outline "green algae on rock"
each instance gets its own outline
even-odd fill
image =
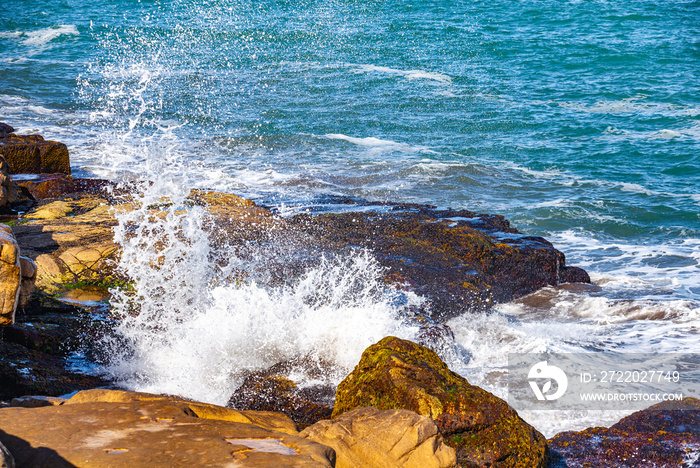
[[[338,386],[333,414],[333,419],[354,408],[372,406],[381,409],[408,409],[433,419],[447,444],[456,450],[459,463],[463,466],[500,468],[517,467],[545,467],[547,462],[547,449],[545,437],[521,419],[516,412],[502,400],[480,388],[469,384],[465,379],[450,370],[433,351],[416,343],[388,336],[366,350],[357,366]]]

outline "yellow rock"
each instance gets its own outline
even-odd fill
[[[456,466],[456,453],[453,449],[445,445],[434,422],[430,419],[408,410],[381,410],[371,407],[362,407],[347,412],[333,420],[322,420],[305,429],[299,435],[333,448],[336,453],[336,468],[447,468]]]
[[[262,425],[266,421],[282,421],[286,416],[261,414],[261,419],[255,419],[254,412],[240,412],[202,403],[189,402],[179,398],[131,392],[102,390],[89,390],[78,394],[60,405],[31,408],[13,407],[0,409],[0,443],[4,444],[19,466],[114,468],[129,467],[268,467],[329,468],[334,465],[335,454],[331,448],[296,435],[275,430],[277,423]],[[212,411],[207,413],[203,408],[208,408]],[[220,414],[223,419],[212,416]]]
[[[14,322],[14,318],[19,298],[21,281],[19,247],[13,235],[10,227],[0,223],[0,326],[10,325]]]
[[[56,201],[43,206],[34,212],[25,216],[25,218],[32,219],[39,219],[50,220],[62,218],[74,210],[71,205],[62,201]]]

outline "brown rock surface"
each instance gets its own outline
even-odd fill
[[[71,174],[68,149],[65,144],[48,140],[38,135],[24,135],[6,134],[0,136],[0,155],[5,158],[10,167],[10,173],[17,174],[58,173]]]
[[[19,247],[10,227],[0,223],[0,326],[5,326],[14,324],[15,314],[19,298],[21,280]]]
[[[14,203],[19,199],[19,189],[17,185],[10,176],[10,167],[4,158],[0,155],[0,207],[5,207]]]
[[[2,122],[0,122],[0,136],[4,136],[4,135],[13,133],[15,130],[14,128],[7,124]]]
[[[700,400],[693,398],[686,398],[682,401],[671,401],[658,404],[624,418],[609,428],[597,427],[577,432],[569,431],[558,434],[548,441],[553,460],[551,468],[582,468],[586,467],[615,468],[628,468],[647,467],[662,468],[695,467],[700,459]]]
[[[463,466],[500,468],[511,467],[545,467],[547,462],[547,451],[545,437],[522,420],[506,402],[478,387],[470,385],[467,380],[449,370],[433,351],[412,342],[393,337],[387,337],[365,350],[359,363],[347,378],[340,383],[337,390],[333,419],[354,408],[372,406],[381,409],[408,409],[433,419],[447,444],[456,450],[458,460]]]
[[[19,466],[32,467],[58,467],[65,466],[88,467],[180,466],[223,467],[333,467],[334,454],[332,449],[292,434],[274,429],[294,424],[283,416],[268,413],[242,412],[220,407],[154,395],[92,390],[80,393],[60,406],[32,408],[0,408],[0,442],[5,444]]]
[[[586,272],[578,268],[565,266],[565,256],[544,239],[520,234],[501,216],[479,214],[464,210],[440,210],[424,205],[395,205],[389,213],[355,213],[324,214],[313,218],[307,215],[299,215],[288,220],[306,233],[321,237],[334,244],[369,248],[382,265],[387,268],[386,279],[392,283],[403,285],[428,298],[433,319],[443,320],[471,311],[485,310],[498,303],[506,302],[533,292],[545,286],[568,282],[591,282]]]
[[[407,410],[379,410],[375,408],[358,408],[345,413],[334,420],[322,420],[302,431],[300,436],[333,448],[336,453],[336,468],[448,468],[457,465],[455,451],[444,444],[435,424],[431,419]]]

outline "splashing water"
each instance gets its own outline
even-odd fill
[[[217,276],[209,266],[212,250],[202,224],[203,214],[196,210],[175,213],[175,204],[163,215],[155,217],[145,208],[121,216],[118,238],[124,249],[120,266],[134,282],[135,295],[122,292],[114,305],[120,317],[118,330],[121,340],[106,371],[122,385],[135,390],[176,394],[223,405],[248,372],[267,368],[279,362],[311,356],[332,362],[339,372],[328,377],[336,383],[356,364],[365,348],[387,335],[398,335],[411,340],[418,329],[403,322],[402,314],[421,302],[420,298],[383,286],[381,279],[381,268],[368,252],[362,251],[343,257],[325,258],[289,284],[273,287],[252,281],[213,285]],[[130,232],[127,227],[144,220],[150,221]]]
[[[338,372],[328,378],[337,383],[358,361],[365,348],[387,335],[413,338],[418,329],[404,320],[409,310],[423,302],[418,296],[386,286],[382,278],[382,269],[368,251],[354,251],[344,256],[321,256],[299,277],[281,285],[271,286],[264,281],[265,257],[282,255],[279,247],[248,247],[244,260],[231,247],[211,245],[210,236],[217,228],[204,209],[187,202],[196,162],[188,161],[172,127],[163,127],[146,118],[151,103],[144,98],[150,84],[157,83],[157,75],[148,72],[134,82],[140,84],[131,95],[138,102],[124,134],[116,134],[109,153],[114,174],[125,164],[132,177],[138,175],[133,206],[119,213],[115,237],[122,249],[118,269],[130,282],[129,290],[113,290],[113,309],[118,321],[114,335],[104,339],[110,358],[102,371],[127,389],[174,394],[223,405],[248,372],[267,368],[282,361],[311,356],[331,362]],[[246,281],[227,279],[234,268],[246,270]],[[138,139],[149,127],[152,134]]]

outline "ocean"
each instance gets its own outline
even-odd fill
[[[38,133],[69,145],[74,176],[152,181],[143,200],[184,196],[192,188],[206,188],[245,196],[285,217],[294,213],[348,210],[342,198],[419,203],[504,215],[520,232],[545,237],[567,256],[567,263],[586,268],[595,284],[589,288],[551,287],[483,314],[468,314],[449,321],[458,345],[470,351],[469,361],[454,355],[449,365],[473,382],[503,396],[503,383],[493,376],[506,365],[508,352],[700,352],[700,3],[696,1],[629,0],[444,2],[356,1],[135,0],[47,1],[13,0],[0,18],[0,118],[21,133]],[[410,338],[412,332],[388,298],[330,304],[322,311],[309,309],[292,285],[275,289],[256,284],[213,286],[202,267],[212,248],[201,232],[201,213],[173,216],[164,229],[180,233],[186,223],[192,260],[178,263],[172,276],[122,263],[141,290],[145,308],[138,326],[126,322],[123,331],[133,349],[104,370],[128,388],[174,393],[222,404],[240,381],[241,372],[274,364],[274,360],[312,353],[331,357],[342,371],[352,367],[365,347],[390,333]],[[575,415],[533,411],[522,415],[548,436],[559,431],[615,422],[621,414],[595,411]],[[307,273],[307,284],[338,288],[349,278],[375,270],[371,258],[362,256]],[[156,297],[175,277],[190,284],[193,296]],[[145,254],[123,238],[126,257],[138,262]],[[182,312],[195,299],[202,306]],[[199,336],[187,335],[195,322]]]

